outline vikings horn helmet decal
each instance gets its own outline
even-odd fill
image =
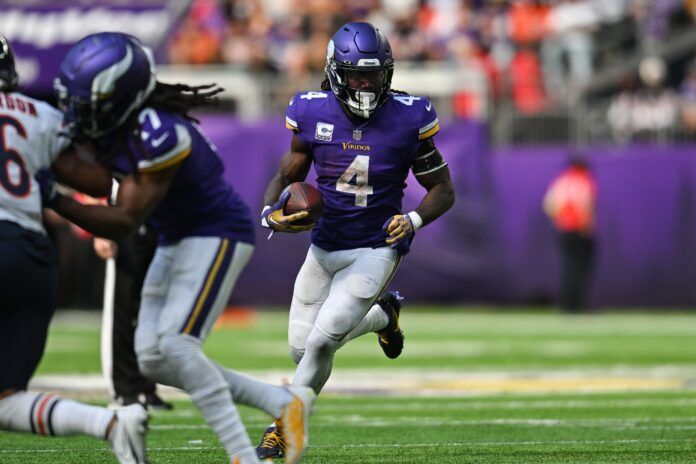
[[[60,108],[64,113],[66,122],[76,138],[95,138],[110,132],[122,124],[134,110],[140,107],[152,92],[156,84],[154,64],[151,54],[135,37],[122,33],[107,32],[89,35],[74,45],[61,63],[59,76],[54,82]]]

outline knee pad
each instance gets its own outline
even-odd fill
[[[175,369],[173,369],[169,361],[157,344],[141,350],[136,350],[136,355],[139,369],[142,375],[149,380],[159,383],[172,386],[179,387]]]
[[[184,366],[194,358],[201,350],[200,341],[190,336],[178,334],[162,336],[159,340],[158,347],[161,354],[174,369]]]
[[[306,350],[302,350],[291,347],[290,351],[291,357],[295,364],[299,364],[299,363],[304,355],[305,351]]]
[[[138,367],[142,375],[153,382],[166,383],[163,379],[165,377],[163,372],[166,368],[165,364],[166,362],[161,353],[154,353],[138,353],[137,357]]]
[[[167,365],[177,376],[182,386],[189,394],[194,402],[213,396],[218,392],[228,390],[229,386],[215,364],[203,353],[199,339],[186,335],[177,334],[164,336],[160,339],[159,347]]]
[[[307,341],[306,352],[311,352],[316,355],[322,357],[331,356],[338,348],[340,342],[328,336],[315,328],[310,334]]]

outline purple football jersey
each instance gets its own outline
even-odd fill
[[[286,126],[297,134],[311,149],[318,185],[324,200],[323,215],[312,233],[312,242],[321,248],[330,251],[363,247],[377,248],[386,245],[387,234],[381,230],[385,221],[393,215],[401,213],[403,193],[409,169],[422,141],[440,130],[436,112],[427,98],[391,93],[383,105],[366,121],[358,125],[346,115],[338,100],[332,92],[306,92],[296,94],[289,104],[286,115]]]
[[[226,237],[232,240],[254,243],[253,224],[248,207],[234,190],[223,178],[224,167],[215,148],[204,136],[195,123],[180,115],[145,107],[139,112],[140,140],[131,135],[127,142],[132,155],[123,150],[118,150],[110,160],[111,168],[115,174],[125,176],[136,171],[144,173],[160,170],[181,163],[164,198],[151,214],[149,221],[160,234],[160,242],[165,244],[175,242],[185,237],[200,236]],[[106,135],[97,142],[103,153],[107,153],[116,142]]]

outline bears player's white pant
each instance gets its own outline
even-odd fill
[[[322,388],[330,373],[334,352],[349,335],[361,323],[377,298],[395,273],[400,257],[396,251],[389,247],[328,251],[312,245],[296,279],[290,312],[289,329],[289,342],[295,359],[299,364],[293,383],[312,386],[317,392]],[[382,327],[368,327],[360,334],[376,330]]]

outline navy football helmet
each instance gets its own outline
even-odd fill
[[[387,98],[391,85],[394,63],[391,47],[385,36],[371,24],[363,22],[353,22],[344,25],[335,33],[329,42],[327,49],[327,62],[325,70],[332,89],[337,98],[346,104],[350,111],[363,118],[369,118]]]
[[[15,64],[14,57],[8,42],[2,34],[0,34],[0,91],[5,90],[12,90],[17,86],[18,80],[18,76],[15,69]]]
[[[95,138],[103,135],[122,125],[131,113],[140,107],[153,91],[156,84],[154,64],[151,54],[140,42],[137,38],[127,34],[114,32],[105,32],[90,35],[77,42],[70,50],[61,63],[59,76],[54,83],[60,109],[64,112],[65,121],[76,138]]]

